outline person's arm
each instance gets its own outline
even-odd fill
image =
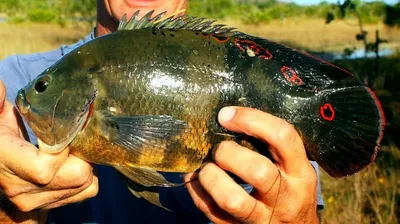
[[[33,210],[39,209],[46,210],[67,204],[81,201],[96,195],[98,191],[98,182],[97,178],[93,173],[92,165],[69,154],[69,150],[65,150],[57,154],[48,154],[42,153],[33,145],[24,139],[24,131],[22,121],[14,107],[9,101],[5,99],[6,93],[6,88],[0,79],[0,195],[0,217],[1,223],[6,223],[6,220],[17,220],[21,222],[25,221],[34,223],[47,213],[43,212],[39,213]]]
[[[218,117],[221,124],[229,130],[255,137],[268,143],[274,162],[258,153],[230,141],[223,142],[214,150],[213,161],[203,166],[198,175],[198,181],[190,182],[187,187],[197,207],[212,221],[218,223],[318,223],[317,200],[317,174],[307,157],[302,140],[292,125],[281,119],[271,115],[251,108],[229,107],[221,110]],[[249,194],[232,179],[225,171],[231,172],[254,187],[253,193]],[[186,180],[192,179],[193,175],[187,175]]]

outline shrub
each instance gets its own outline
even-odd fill
[[[248,10],[246,14],[242,17],[242,21],[246,24],[260,24],[265,23],[263,24],[269,23],[272,19],[270,15],[267,10],[261,10],[255,7],[253,7],[249,10]]]
[[[53,11],[49,9],[34,9],[28,12],[28,17],[30,21],[34,22],[45,23],[49,23],[55,20],[57,16],[57,14]]]
[[[18,16],[11,16],[13,17],[8,17],[7,22],[11,23],[16,24],[22,23],[26,21],[26,17]]]
[[[202,0],[204,1],[198,0],[193,0],[188,2],[189,9],[188,10],[189,14],[197,16],[209,16],[215,18],[224,18],[233,14],[233,12],[234,4],[232,0]]]

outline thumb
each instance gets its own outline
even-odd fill
[[[0,113],[2,113],[4,108],[6,95],[6,88],[3,82],[2,81],[1,79],[0,82]]]

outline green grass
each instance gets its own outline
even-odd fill
[[[322,177],[322,186],[323,196],[326,204],[326,208],[323,212],[323,219],[324,223],[340,224],[345,223],[378,223],[382,224],[391,223],[395,224],[399,222],[400,214],[400,209],[399,205],[400,199],[400,151],[394,142],[389,142],[388,145],[383,145],[375,163],[369,166],[368,168],[353,176],[342,179],[333,179],[323,172]]]
[[[51,50],[60,47],[61,44],[70,44],[75,42],[89,33],[92,30],[84,24],[70,24],[64,28],[61,27],[55,24],[36,24],[28,23],[16,24],[0,23],[0,59],[12,54],[26,54],[35,52],[39,52]]]
[[[376,88],[375,92],[380,100],[385,113],[387,126],[385,128],[385,134],[381,144],[382,145],[375,162],[366,169],[355,175],[341,179],[334,179],[330,177],[325,173],[321,175],[323,196],[326,204],[326,208],[323,213],[323,219],[324,223],[340,224],[343,223],[368,223],[391,224],[399,223],[400,219],[400,141],[399,137],[400,129],[400,91],[399,87],[400,77],[400,55],[395,55],[391,57],[381,58],[380,63],[379,76],[374,75],[375,61],[371,59],[345,60],[335,61],[336,64],[352,72],[363,80],[366,74],[370,74],[372,82],[370,84]]]

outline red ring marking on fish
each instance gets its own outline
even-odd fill
[[[208,37],[208,34],[206,33],[201,32],[200,35],[202,37]]]
[[[243,39],[235,39],[234,44],[243,52],[245,52],[247,48],[249,48],[254,51],[255,55],[259,57],[260,58],[268,60],[268,59],[272,59],[272,54],[266,49],[252,41]]]
[[[212,35],[212,38],[218,42],[219,43],[224,43],[229,41],[230,39],[229,37],[225,36]]]
[[[240,39],[235,39],[234,42],[234,44],[243,52],[246,50],[240,45],[239,40]]]
[[[335,117],[335,111],[332,105],[328,103],[326,103],[320,107],[320,114],[323,119],[327,121],[333,121]],[[331,114],[327,114],[328,111]]]
[[[303,82],[302,80],[292,68],[285,66],[284,65],[281,69],[281,73],[282,72],[284,76],[287,81],[296,85],[300,85],[304,83]]]

